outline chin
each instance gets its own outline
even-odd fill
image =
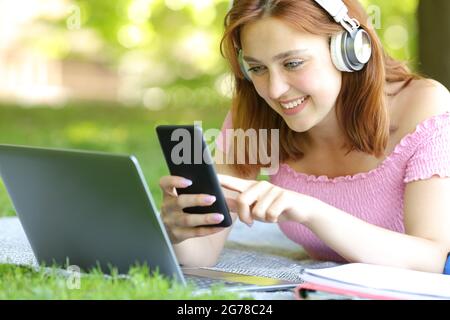
[[[284,118],[285,122],[291,130],[295,131],[296,132],[305,132],[312,128],[314,123],[306,121],[303,118],[302,120],[296,119],[297,120],[292,119],[288,119]]]

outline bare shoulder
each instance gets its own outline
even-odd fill
[[[404,134],[414,131],[417,125],[427,119],[436,115],[442,114],[446,112],[450,112],[450,93],[443,85],[436,81],[431,79],[417,79],[419,80],[414,80],[404,89],[400,92],[396,104],[398,104],[397,108],[401,114],[398,118],[399,120],[398,126]]]

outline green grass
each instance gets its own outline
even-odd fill
[[[155,125],[190,123],[202,120],[204,129],[219,128],[227,111],[227,100],[223,104],[210,107],[188,108],[170,107],[161,111],[152,111],[142,108],[130,108],[114,106],[84,105],[70,105],[61,109],[55,109],[43,107],[25,108],[9,105],[0,105],[0,143],[26,145],[55,148],[63,148],[93,150],[119,153],[134,154],[140,163],[158,208],[161,202],[161,193],[158,186],[159,177],[169,174],[154,131]],[[145,268],[132,269],[129,279],[122,279],[116,276],[106,278],[98,272],[92,272],[87,276],[81,277],[81,289],[69,289],[67,279],[56,273],[37,271],[24,267],[9,265],[0,265],[0,299],[192,299],[217,299],[236,298],[236,295],[223,293],[219,290],[200,296],[192,295],[192,287],[184,288],[176,285],[158,275],[150,275]],[[3,183],[0,183],[0,217],[16,215]]]
[[[73,299],[80,300],[111,300],[126,300],[130,299],[145,300],[167,299],[174,300],[197,299],[236,299],[238,295],[226,292],[219,286],[213,287],[210,293],[193,294],[195,287],[190,283],[186,286],[182,286],[165,278],[157,273],[150,274],[146,267],[135,267],[131,269],[127,277],[114,273],[108,277],[96,270],[78,277],[63,275],[55,268],[40,269],[39,271],[23,266],[9,265],[5,264],[0,266],[0,300],[10,299],[23,300],[27,299],[42,300],[69,300]]]

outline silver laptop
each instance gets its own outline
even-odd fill
[[[296,283],[271,278],[251,276],[210,270],[202,268],[180,268],[170,241],[167,235],[137,160],[134,156],[84,151],[49,149],[22,146],[0,145],[0,173],[33,251],[39,263],[49,265],[57,264],[61,266],[76,265],[86,271],[99,267],[107,273],[112,265],[121,273],[127,273],[130,267],[137,265],[147,265],[151,271],[158,269],[160,274],[170,277],[183,284],[188,280],[192,280],[199,288],[205,288],[217,282],[221,283],[229,290],[279,290],[295,287]]]

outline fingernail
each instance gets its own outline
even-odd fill
[[[216,201],[216,197],[214,196],[208,196],[204,198],[204,203],[211,204],[215,202]]]
[[[251,223],[246,223],[248,227],[252,227],[253,223],[254,222],[249,222]]]
[[[219,222],[223,221],[224,217],[222,214],[214,214],[213,217],[214,222]]]
[[[184,179],[182,183],[185,187],[191,186],[192,185],[192,181],[187,179]]]

